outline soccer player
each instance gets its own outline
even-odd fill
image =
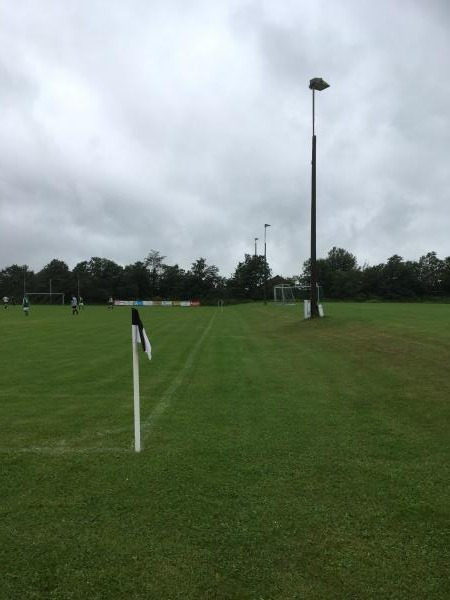
[[[108,301],[107,305],[108,303],[108,309],[113,309],[114,307],[114,301],[112,297],[109,297]]]
[[[25,295],[22,302],[22,305],[25,316],[28,316],[29,312],[29,301],[27,297]]]
[[[8,297],[5,295],[2,300],[3,300],[4,308],[5,309],[7,309],[9,304],[9,297]]]
[[[82,310],[84,307],[84,301],[82,297],[80,296],[78,304],[79,308],[79,310]]]
[[[76,296],[73,296],[71,302],[72,311],[72,315],[79,314],[78,307],[78,302]]]

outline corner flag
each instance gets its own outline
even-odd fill
[[[151,359],[151,345],[146,333],[137,309],[132,308],[132,330],[133,342],[137,344],[141,343],[143,351],[147,354],[149,359]]]
[[[139,379],[139,362],[137,348],[138,344],[141,344],[143,351],[147,353],[149,359],[151,359],[151,346],[140,318],[137,310],[133,308],[132,311],[132,338],[133,360],[133,377],[134,399],[134,422],[135,444],[135,451],[139,453],[141,449],[140,428],[140,402]]]

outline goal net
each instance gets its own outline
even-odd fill
[[[295,285],[285,284],[281,284],[274,287],[274,302],[277,304],[293,304],[300,303],[310,298],[311,287],[309,286]],[[317,287],[318,295],[318,302],[320,302],[323,295],[322,290],[322,286],[318,285]]]
[[[29,293],[26,293],[26,295],[29,299],[31,304],[38,305],[65,304],[64,303],[65,294],[56,292],[48,293],[50,292],[44,293],[33,292]]]

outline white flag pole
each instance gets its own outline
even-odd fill
[[[132,330],[133,362],[133,378],[134,400],[134,423],[135,445],[135,452],[141,452],[140,425],[140,401],[139,378],[139,360],[136,340],[135,327],[133,327]]]

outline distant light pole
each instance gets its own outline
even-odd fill
[[[52,304],[52,278],[50,278],[49,283],[50,300],[50,304]]]
[[[257,241],[260,239],[256,237],[254,238],[255,248],[255,258],[257,255]]]
[[[316,251],[316,146],[315,123],[315,91],[322,91],[329,87],[329,84],[325,82],[322,78],[314,78],[310,80],[309,88],[312,90],[312,163],[311,188],[311,254],[310,267],[311,271],[310,284],[310,314],[311,318],[315,318],[319,317],[317,286],[318,282]]]
[[[266,292],[267,282],[267,263],[266,242],[266,235],[267,227],[268,227],[272,226],[269,224],[264,224],[264,270],[265,268],[264,275],[264,304],[267,304]]]

